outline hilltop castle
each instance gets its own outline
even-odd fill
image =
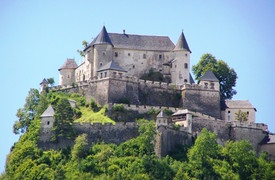
[[[96,37],[83,51],[85,55],[84,62],[79,65],[77,65],[74,59],[67,59],[63,65],[59,70],[60,74],[59,85],[51,89],[57,91],[75,92],[83,94],[88,100],[92,98],[97,102],[102,105],[108,104],[110,109],[115,103],[124,103],[126,109],[128,109],[143,113],[151,108],[162,109],[167,108],[175,112],[171,119],[167,117],[162,112],[157,116],[156,125],[160,133],[157,142],[156,151],[158,155],[165,155],[174,147],[176,143],[186,144],[190,143],[191,139],[204,127],[216,132],[221,143],[229,139],[236,140],[245,139],[249,139],[252,143],[255,149],[259,150],[258,144],[266,143],[268,136],[267,125],[255,123],[255,116],[256,110],[250,102],[246,100],[227,100],[221,103],[220,96],[220,85],[219,81],[211,71],[206,72],[200,79],[196,85],[190,73],[190,57],[191,51],[183,32],[180,35],[175,46],[168,36],[148,36],[127,34],[124,30],[122,34],[114,33],[108,33],[104,25],[100,32]],[[86,132],[91,135],[92,140],[98,133],[102,138],[104,133],[107,138],[103,138],[105,142],[120,142],[132,137],[128,133],[127,128],[134,129],[136,133],[136,125],[132,124],[127,127],[122,124],[117,124],[115,128],[110,125],[101,125],[93,126],[89,123],[85,125],[74,124],[75,128],[80,132]],[[50,108],[43,113],[42,118],[41,142],[45,142],[49,141],[49,131],[53,124],[53,109]],[[162,82],[145,80],[141,78],[150,72],[161,74],[163,78]],[[244,123],[237,122],[235,114],[240,110],[248,114],[248,121]],[[179,124],[181,127],[181,133],[169,130],[170,124]],[[117,132],[112,136],[106,135],[113,127]],[[42,81],[41,86],[43,90],[47,85],[47,81]],[[123,140],[107,139],[111,137],[123,137]],[[118,131],[127,136],[118,135]]]

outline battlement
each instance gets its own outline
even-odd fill
[[[266,124],[261,123],[257,123],[247,122],[233,121],[235,122],[231,122],[233,128],[234,127],[248,128],[255,129],[259,129],[264,131],[268,131],[266,130],[268,129]]]
[[[219,90],[215,90],[214,87],[202,85],[200,84],[196,84],[194,83],[192,84],[187,83],[182,85],[182,90],[208,90],[213,91],[217,91]]]
[[[125,104],[113,103],[109,103],[108,105],[108,109],[113,109],[111,108],[115,105],[123,105],[124,108],[128,110],[131,110],[136,111],[141,114],[145,113],[151,110],[152,109],[159,110],[163,110],[168,109],[172,111],[173,112],[175,112],[179,109],[174,107],[159,106],[155,106],[143,105],[139,105]]]

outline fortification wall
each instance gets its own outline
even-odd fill
[[[208,130],[217,134],[218,142],[219,143],[223,145],[224,145],[227,140],[235,140],[233,141],[247,140],[251,143],[254,149],[258,152],[259,152],[259,148],[261,144],[266,143],[266,142],[268,138],[268,133],[265,129],[266,125],[263,124],[253,123],[228,122],[221,120],[209,120],[202,118],[198,117],[194,117],[192,121],[193,122],[192,126],[192,130],[195,135],[196,135],[204,128],[208,129]]]
[[[93,79],[86,81],[75,83],[75,86],[70,85],[58,86],[53,87],[52,90],[57,91],[73,92],[78,93],[85,95],[86,99],[89,100],[93,97],[99,104],[104,105],[108,103],[120,103],[126,100],[131,104],[140,105],[163,106],[175,107],[179,107],[181,103],[181,86],[176,86],[175,84],[160,82],[147,81],[138,79],[134,77],[122,76],[117,76],[113,75],[110,77],[99,79],[96,77]]]
[[[189,85],[191,84],[186,84],[183,86],[182,93],[182,105],[184,109],[188,109],[193,111],[197,111],[202,113],[207,114],[216,118],[220,118],[220,96],[219,91],[211,89],[207,89],[199,85],[195,84]]]
[[[155,145],[155,152],[158,157],[165,157],[170,151],[174,150],[174,149],[178,144],[183,145],[190,145],[193,143],[192,140],[192,134],[190,134],[185,131],[175,130],[173,128],[160,125],[157,129],[157,133],[155,139],[156,140]]]
[[[95,124],[87,123],[75,123],[73,124],[73,128],[75,129],[77,134],[76,137],[81,134],[85,133],[88,135],[87,137],[89,145],[91,145],[94,143],[100,142],[111,143],[119,144],[128,140],[136,137],[139,135],[138,130],[138,125],[135,123],[123,123],[119,122],[114,125],[110,123],[100,124],[102,123],[93,123]],[[58,142],[56,143],[51,142],[50,139],[46,139],[43,137],[48,137],[49,134],[42,134],[44,133],[40,134],[40,139],[38,145],[40,148],[47,149],[56,149],[65,148],[69,146],[71,146],[70,147],[74,145],[74,138],[70,139],[62,138],[58,137]]]

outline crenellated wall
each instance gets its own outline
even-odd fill
[[[138,126],[136,123],[132,122],[123,123],[118,121],[115,125],[108,123],[103,124],[99,123],[75,123],[74,122],[73,127],[76,132],[76,137],[81,134],[85,133],[87,134],[88,144],[91,145],[94,143],[102,142],[109,143],[119,144],[133,138],[138,136],[139,135],[138,130]],[[39,147],[45,149],[54,149],[65,148],[69,146],[73,146],[75,138],[69,139],[59,137],[57,143],[54,143],[50,141],[50,136],[52,132],[47,133],[45,132],[40,132],[40,138],[38,144]]]
[[[188,109],[194,111],[200,112],[214,117],[216,118],[220,118],[221,117],[220,110],[220,95],[219,90],[211,89],[212,88],[203,87],[202,85],[194,84],[184,84],[182,90],[182,106],[184,109]]]
[[[140,105],[163,106],[175,107],[179,107],[181,103],[181,87],[174,84],[169,83],[148,81],[138,79],[134,77],[122,76],[117,75],[117,76],[108,77],[99,79],[96,77],[93,79],[86,81],[79,82],[74,85],[58,86],[53,87],[52,90],[57,91],[73,92],[77,92],[84,95],[89,100],[93,97],[99,104],[104,105],[108,103],[119,103],[126,99],[128,100],[130,104]]]

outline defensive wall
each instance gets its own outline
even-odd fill
[[[99,104],[103,105],[109,103],[119,103],[126,102],[130,104],[139,105],[164,106],[175,107],[179,107],[181,104],[181,86],[169,83],[149,81],[139,79],[135,77],[112,75],[112,77],[109,77],[98,79],[98,77],[94,77],[93,79],[72,84],[72,85],[57,86],[50,88],[54,91],[75,92],[82,94],[89,100],[93,97]]]
[[[266,129],[266,125],[261,123],[242,123],[237,121],[231,122],[225,122],[224,120],[212,119],[213,120],[200,117],[193,117],[192,122],[192,131],[195,136],[199,134],[200,131],[204,128],[208,129],[208,130],[217,134],[218,143],[224,145],[227,140],[231,140],[235,141],[246,140],[250,141],[254,149],[258,152],[261,144],[265,144],[268,140],[268,133]]]
[[[170,152],[174,150],[177,145],[192,145],[193,143],[193,135],[187,132],[188,131],[184,128],[177,130],[176,130],[171,126],[167,126],[161,125],[157,127],[157,133],[155,139],[155,152],[158,157],[164,157]]]
[[[203,86],[199,84],[184,84],[182,88],[182,107],[189,110],[196,111],[206,114],[207,114],[216,118],[220,118],[221,117],[220,110],[220,94],[219,90],[216,90],[209,87]]]
[[[73,125],[73,129],[74,129],[76,133],[76,137],[81,134],[85,133],[87,134],[88,144],[91,145],[94,143],[102,142],[109,143],[119,144],[133,138],[138,136],[139,135],[138,130],[138,126],[136,123],[132,122],[122,123],[124,122],[118,122],[114,125],[111,123],[107,123],[103,124],[99,123],[74,123]],[[56,142],[52,142],[51,143],[50,138],[53,132],[44,132],[42,127],[40,133],[40,139],[38,143],[38,147],[45,149],[60,149],[64,148],[71,147],[75,144],[74,143],[75,138],[69,139],[67,139],[63,137],[58,137],[58,141]]]

